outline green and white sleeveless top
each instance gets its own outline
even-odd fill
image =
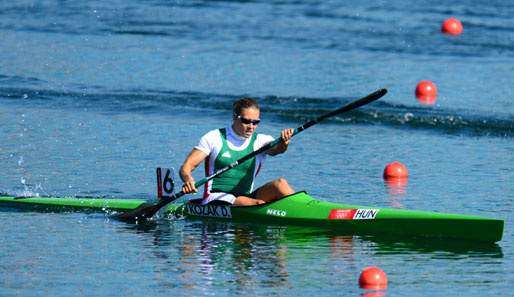
[[[229,127],[210,131],[200,139],[199,143],[195,148],[200,150],[209,156],[205,160],[205,174],[208,176],[250,153],[262,147],[275,139],[268,135],[253,133],[250,138],[242,137],[236,134],[230,126]],[[266,158],[266,154],[264,152],[213,179],[206,184],[204,190],[204,200],[213,192],[222,192],[234,194],[235,196],[249,194],[253,191],[254,183],[256,177]]]

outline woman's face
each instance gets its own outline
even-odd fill
[[[242,109],[238,117],[233,113],[233,118],[234,122],[232,126],[235,133],[240,136],[247,138],[251,137],[253,133],[257,127],[258,123],[252,123],[249,121],[259,121],[260,111],[254,108],[245,108],[247,109]]]

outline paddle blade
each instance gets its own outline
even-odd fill
[[[148,221],[155,213],[157,213],[162,206],[161,203],[152,203],[148,204],[144,204],[132,210],[125,212],[121,214],[112,216],[115,219],[124,222],[135,223]]]

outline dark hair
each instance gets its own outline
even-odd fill
[[[256,100],[250,97],[243,97],[241,98],[236,100],[233,104],[232,111],[238,114],[240,114],[243,109],[252,108],[256,108],[254,109],[260,110],[259,105]]]

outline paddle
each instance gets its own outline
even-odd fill
[[[186,194],[182,191],[181,191],[172,196],[163,198],[158,202],[144,204],[134,209],[118,215],[112,217],[121,221],[132,222],[145,221],[149,219],[164,206]],[[379,99],[387,93],[387,89],[380,89],[354,102],[335,110],[305,124],[294,130],[293,136],[321,121],[332,116],[355,109]],[[282,138],[278,138],[270,143],[255,151],[234,162],[228,166],[195,183],[196,189],[208,181],[235,167],[257,155],[277,145],[283,141]]]

